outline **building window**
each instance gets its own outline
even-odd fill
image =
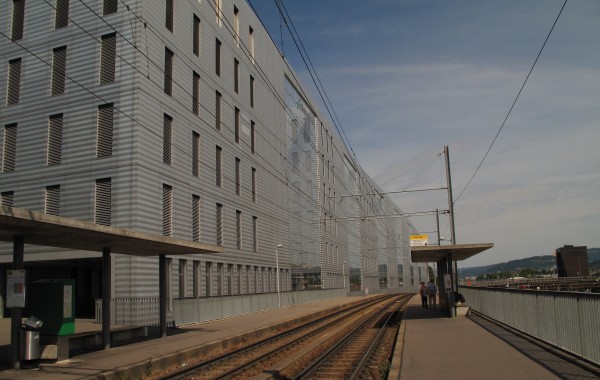
[[[239,61],[236,59],[234,59],[234,91],[237,93],[239,93]]]
[[[98,108],[97,135],[97,140],[96,153],[98,158],[103,157],[108,157],[112,156],[113,134],[113,103],[101,105]]]
[[[235,107],[235,124],[234,128],[235,142],[239,144],[240,140],[240,112],[239,108]]]
[[[239,10],[235,5],[234,7],[234,30],[236,46],[239,47]]]
[[[3,153],[2,172],[11,172],[15,171],[16,157],[17,130],[17,123],[6,125],[4,129]]]
[[[242,215],[241,211],[237,210],[236,211],[236,239],[237,249],[242,249]]]
[[[172,96],[172,85],[173,63],[174,53],[167,48],[165,48],[165,52],[164,75],[164,91],[167,95]]]
[[[197,242],[200,241],[200,197],[197,195],[192,195],[192,240]]]
[[[250,105],[253,109],[254,105],[254,77],[252,76],[250,76]]]
[[[193,292],[192,294],[194,298],[196,298],[200,297],[200,261],[194,260],[193,263],[193,275],[192,279],[193,287]]]
[[[258,218],[255,216],[253,216],[253,234],[252,232],[253,240],[253,250],[254,252],[258,252]]]
[[[216,177],[216,186],[221,187],[222,187],[222,148],[218,146],[216,148],[216,165],[215,169]]]
[[[194,55],[199,56],[200,54],[200,19],[195,15],[194,14],[193,21],[193,51]]]
[[[222,0],[214,0],[215,9],[216,21],[217,25],[221,26],[222,24]]]
[[[23,35],[24,23],[24,10],[25,0],[13,0],[12,28],[11,39],[14,41],[22,39]]]
[[[192,96],[193,99],[192,110],[195,115],[199,115],[200,111],[200,75],[194,71],[193,73]]]
[[[217,39],[215,41],[215,72],[217,76],[220,76],[221,56],[221,41]]]
[[[64,93],[65,85],[66,61],[66,54],[67,50],[66,46],[62,46],[53,50],[52,75],[51,91],[51,95],[55,95]]]
[[[166,0],[165,2],[166,6],[165,17],[165,25],[168,30],[172,32],[173,32],[173,27],[174,7],[174,0]]]
[[[256,202],[256,186],[257,182],[256,173],[256,169],[254,168],[252,168],[252,185],[251,183],[252,189],[252,201],[255,202]]]
[[[171,149],[172,141],[172,129],[173,119],[168,115],[164,113],[163,128],[163,163],[170,165],[172,164],[172,147]]]
[[[61,163],[62,157],[62,140],[63,118],[63,114],[59,114],[55,115],[51,115],[49,118],[48,132],[47,153],[47,165],[56,165]]]
[[[250,55],[251,61],[254,65],[255,61],[254,59],[255,57],[255,52],[254,35],[254,31],[252,27],[249,27],[249,42],[248,47]]]
[[[69,0],[56,0],[56,10],[55,25],[55,29],[62,28],[68,26],[69,6]]]
[[[107,15],[109,14],[116,13],[118,10],[118,0],[104,0],[103,5],[103,15]]]
[[[112,33],[107,35],[102,36],[101,40],[100,79],[100,84],[104,84],[114,82],[115,78],[116,45],[116,33]]]
[[[7,105],[16,104],[19,102],[20,92],[20,85],[21,63],[21,58],[17,58],[9,61],[8,85],[7,94]]]
[[[251,152],[254,153],[255,153],[255,122],[251,120],[250,133]]]
[[[196,177],[200,176],[199,175],[200,169],[200,136],[197,132],[193,132],[192,141],[192,175]]]
[[[216,129],[220,131],[221,129],[221,108],[222,96],[220,92],[216,90],[215,97],[216,101],[215,102],[215,114],[216,122],[215,120],[216,125]]]
[[[240,196],[241,192],[241,161],[240,159],[236,157],[235,160],[235,183],[236,195]]]
[[[172,236],[172,187],[163,183],[162,200],[162,230],[163,236]]]
[[[111,226],[111,178],[105,178],[96,180],[95,191],[95,200],[94,223],[102,225]]]
[[[14,192],[12,191],[6,191],[8,192],[4,192],[0,193],[1,201],[1,205],[7,207],[13,207],[14,205]]]
[[[47,186],[45,193],[45,213],[51,215],[60,215],[60,185],[54,185],[52,186]]]
[[[183,259],[179,259],[178,278],[179,276],[179,297],[183,298],[187,296],[186,288],[187,272],[187,260]]]
[[[223,205],[217,202],[216,207],[216,241],[217,245],[222,246],[223,246]]]

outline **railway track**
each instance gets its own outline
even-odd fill
[[[380,297],[336,313],[242,348],[205,361],[183,371],[165,376],[160,379],[213,379],[246,378],[264,379],[271,378],[285,379],[298,378],[378,378],[383,365],[384,371],[392,350],[400,317],[397,310],[409,300],[412,295]]]

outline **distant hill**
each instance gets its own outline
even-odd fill
[[[516,272],[522,269],[529,268],[537,270],[550,269],[556,266],[556,257],[553,255],[545,255],[543,256],[535,256],[506,262],[502,263],[476,267],[462,268],[459,269],[459,277],[477,276],[506,271],[512,272]],[[591,273],[600,269],[600,248],[588,248],[588,260]]]

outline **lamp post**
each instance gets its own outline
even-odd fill
[[[343,285],[346,292],[346,284],[345,277],[346,279],[345,270],[345,266],[347,263],[347,261],[344,261],[343,264]]]
[[[282,244],[278,244],[276,247],[275,251],[276,261],[276,287],[278,295],[278,307],[281,307],[280,287],[280,280],[279,276],[280,276],[279,272],[278,255],[278,249],[284,246]]]

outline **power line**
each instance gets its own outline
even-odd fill
[[[492,141],[484,156],[471,177],[461,192],[456,198],[453,203],[457,202],[473,180],[476,175],[490,152],[499,135],[504,127],[523,90],[529,78],[549,39],[556,24],[566,5],[567,0],[565,0],[551,28],[546,37],[544,42],[537,55],[523,83],[499,129]]]

